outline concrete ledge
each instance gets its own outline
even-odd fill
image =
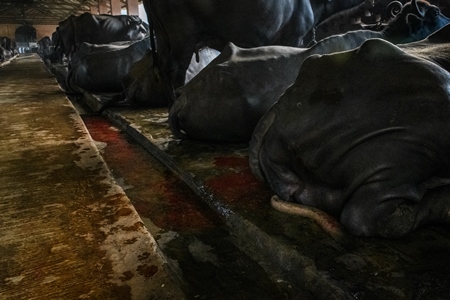
[[[9,64],[13,61],[19,57],[19,55],[18,54],[3,62],[0,62],[0,68],[1,68]]]
[[[184,295],[177,277],[172,276],[165,259],[123,190],[113,179],[109,170],[98,151],[78,113],[37,57],[31,56],[0,69],[1,82],[0,97],[1,116],[0,149],[0,207],[2,212],[0,226],[0,299],[7,299],[166,299],[183,299]]]

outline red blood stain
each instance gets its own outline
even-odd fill
[[[115,176],[125,178],[125,184],[134,187],[125,191],[139,215],[150,219],[154,224],[160,228],[177,231],[181,231],[211,228],[221,222],[199,198],[181,180],[165,169],[156,161],[149,158],[149,154],[138,145],[130,143],[119,130],[111,129],[111,124],[105,119],[101,117],[85,117],[83,119],[93,139],[107,144],[103,157]]]
[[[229,204],[236,205],[240,205],[246,208],[258,209],[262,207],[262,205],[266,205],[269,199],[269,193],[262,183],[257,180],[255,176],[251,173],[250,169],[248,168],[239,172],[227,172],[220,176],[207,180],[206,185],[211,191]]]
[[[141,216],[149,218],[158,227],[180,232],[185,231],[211,228],[222,222],[207,206],[200,202],[199,198],[181,182],[177,184],[173,184],[169,182],[159,182],[154,186],[158,191],[158,195],[149,201],[148,199],[136,198],[132,200],[134,206]]]
[[[249,166],[248,157],[249,156],[245,157],[215,157],[214,160],[214,164],[218,167],[247,167]]]

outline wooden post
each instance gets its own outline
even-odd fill
[[[111,15],[121,15],[121,1],[119,0],[110,0],[111,6]]]
[[[126,0],[126,4],[127,12],[128,15],[139,15],[139,6],[138,0]]]
[[[99,0],[98,5],[98,10],[100,14],[106,14],[108,13],[108,9],[107,2],[109,0]]]

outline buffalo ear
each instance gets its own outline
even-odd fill
[[[410,30],[410,34],[413,36],[417,34],[420,30],[422,26],[422,19],[417,16],[417,15],[409,13],[406,17],[406,23],[408,26]]]

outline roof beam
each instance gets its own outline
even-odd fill
[[[111,4],[111,0],[0,0],[0,23],[23,24],[24,21],[32,24],[37,23],[42,24],[46,22],[52,22],[48,24],[51,25],[56,24],[72,15],[79,15],[85,12],[96,12],[99,7],[103,7],[102,13],[110,13],[112,7]],[[127,0],[114,0],[115,7],[114,8],[115,14],[118,14],[118,10],[122,8],[127,8]],[[132,0],[139,3],[143,0]],[[99,6],[99,1],[100,3],[103,6]]]

